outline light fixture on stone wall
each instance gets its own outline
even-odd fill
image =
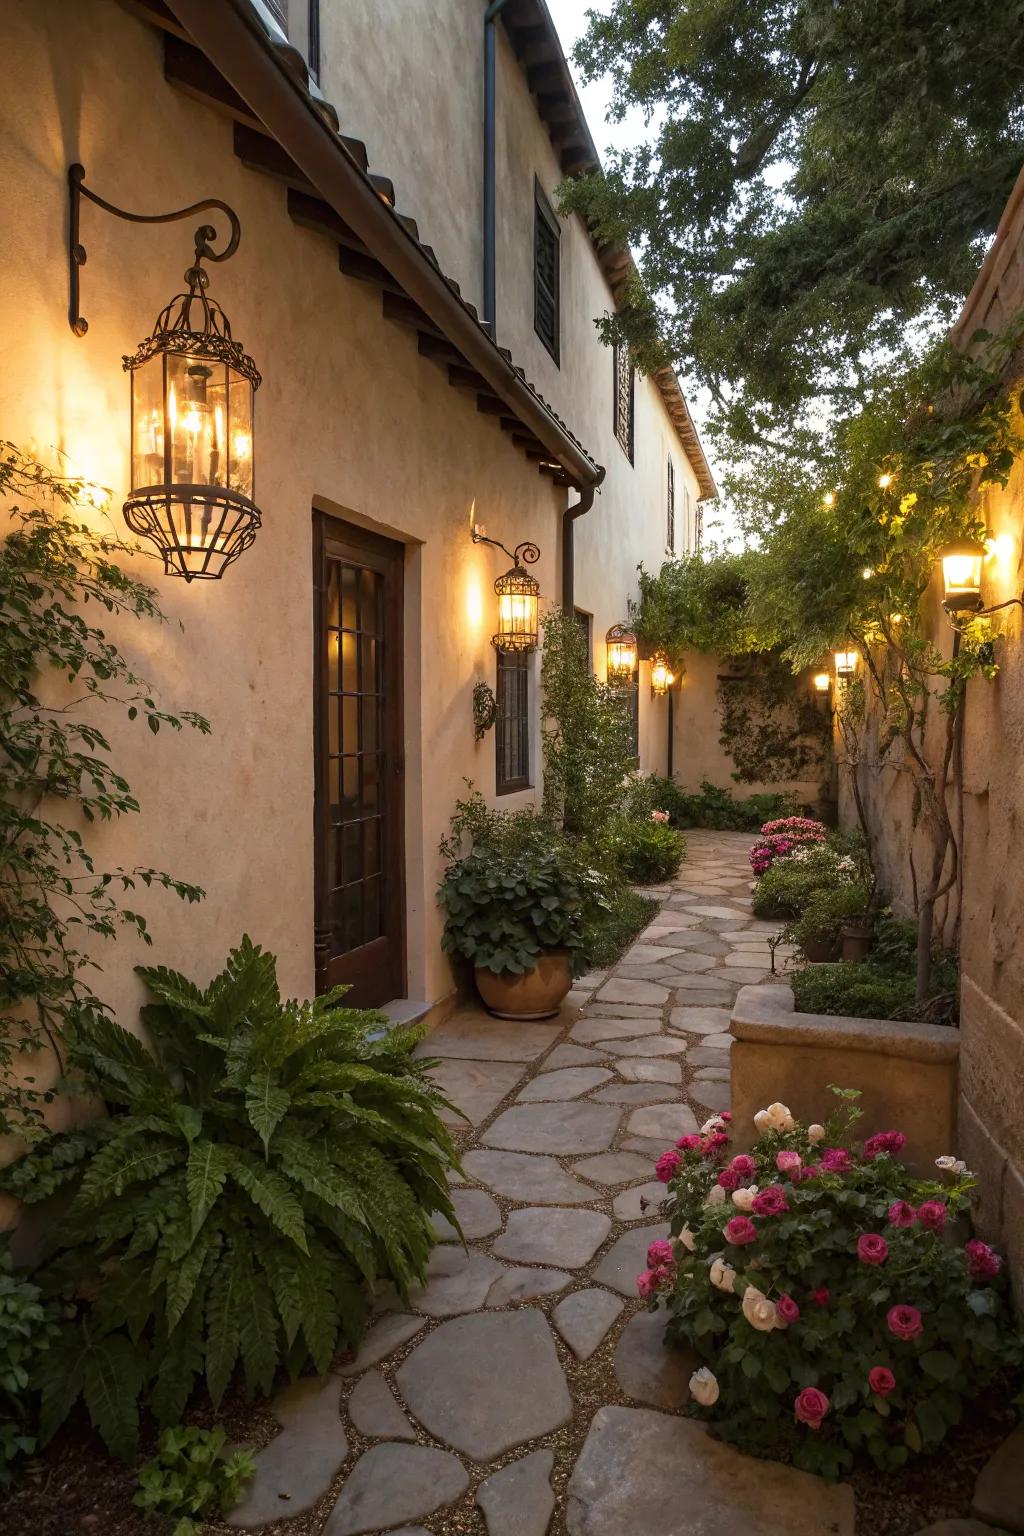
[[[122,511],[130,528],[159,548],[167,574],[185,579],[216,579],[253,541],[262,519],[254,498],[254,394],[262,379],[253,361],[233,338],[229,321],[219,304],[207,297],[208,276],[201,263],[225,261],[237,250],[241,232],[239,220],[227,203],[211,198],[168,214],[137,215],[114,206],[86,187],[82,165],[69,167],[70,221],[70,325],[76,336],[84,336],[89,326],[79,310],[79,272],[87,257],[79,238],[81,197],[131,223],[168,223],[213,208],[225,213],[232,233],[223,251],[214,250],[215,228],[204,224],[195,231],[193,263],[184,274],[188,290],[175,296],[161,312],[151,333],[122,365],[131,373],[131,489]]]
[[[837,679],[848,680],[855,676],[859,660],[859,652],[855,649],[847,649],[843,650],[835,650],[833,654],[835,672]]]
[[[495,581],[494,590],[498,600],[498,630],[492,637],[492,644],[497,651],[527,653],[537,650],[539,640],[539,582],[525,569],[525,565],[537,563],[541,551],[533,542],[524,541],[511,550],[498,541],[488,537],[480,525],[474,525],[471,535],[474,543],[484,542],[500,549],[513,560],[513,566]]]
[[[961,539],[948,544],[940,550],[944,588],[943,607],[950,613],[966,610],[980,610],[982,606],[981,592],[982,564],[985,553],[984,545],[973,539]]]
[[[813,689],[820,695],[828,694],[831,684],[831,679],[830,674],[826,671],[815,673],[812,679]]]
[[[636,634],[625,624],[617,623],[609,628],[606,635],[606,674],[608,683],[614,685],[631,683],[636,671],[638,656],[638,643]]]
[[[651,659],[651,687],[653,695],[660,696],[667,694],[675,681],[675,676],[663,651],[657,651]]]

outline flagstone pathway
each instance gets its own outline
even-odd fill
[[[692,1360],[663,1346],[663,1320],[642,1310],[634,1286],[649,1242],[669,1230],[656,1216],[665,1189],[653,1179],[652,1163],[668,1144],[729,1104],[729,1012],[739,986],[769,977],[771,924],[752,920],[746,835],[692,831],[680,876],[654,892],[664,904],[615,970],[581,978],[557,1020],[535,1024],[505,1023],[475,1009],[460,1010],[429,1037],[423,1053],[438,1058],[437,1081],[473,1124],[462,1136],[463,1181],[452,1194],[467,1246],[441,1218],[426,1285],[404,1302],[388,1292],[356,1358],[322,1382],[302,1381],[271,1405],[281,1430],[257,1456],[258,1476],[228,1524],[336,1536],[389,1532],[397,1536],[673,1536],[853,1536],[853,1493],[779,1465],[742,1457],[685,1415]]]

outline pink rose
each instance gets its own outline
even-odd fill
[[[674,1267],[676,1262],[672,1244],[666,1239],[660,1239],[651,1243],[647,1250],[646,1262],[650,1270],[655,1270]]]
[[[811,1300],[818,1306],[823,1307],[828,1304],[830,1297],[830,1292],[828,1288],[824,1286],[820,1286],[813,1289],[810,1293]]]
[[[750,1179],[757,1169],[753,1158],[746,1154],[739,1154],[732,1159],[730,1166],[741,1179]]]
[[[883,1366],[876,1366],[869,1371],[868,1380],[872,1391],[877,1395],[884,1398],[889,1396],[894,1390],[896,1386],[896,1379],[891,1370]]]
[[[656,1293],[658,1278],[654,1273],[648,1270],[636,1277],[636,1285],[639,1296],[646,1300]]]
[[[717,1180],[718,1185],[729,1192],[739,1187],[740,1182],[740,1175],[735,1168],[730,1167],[722,1170],[718,1175]]]
[[[676,1147],[683,1151],[698,1150],[701,1146],[701,1137],[695,1133],[691,1133],[683,1136],[677,1140]]]
[[[833,1173],[844,1173],[850,1170],[851,1164],[850,1153],[844,1149],[836,1148],[823,1150],[820,1161],[822,1171]]]
[[[890,1332],[897,1338],[907,1341],[917,1338],[923,1330],[922,1316],[917,1308],[907,1305],[898,1305],[891,1308],[887,1315],[887,1322]]]
[[[791,1150],[782,1150],[776,1156],[775,1164],[778,1171],[784,1174],[798,1173],[802,1165],[802,1159],[800,1154]]]
[[[865,1140],[863,1148],[864,1157],[870,1160],[883,1153],[895,1155],[901,1151],[906,1142],[906,1136],[902,1133],[897,1131],[879,1132]]]
[[[801,1315],[799,1306],[788,1293],[782,1293],[776,1301],[776,1309],[779,1316],[786,1324],[798,1321]]]
[[[801,1390],[794,1403],[794,1414],[796,1419],[814,1430],[818,1430],[830,1407],[829,1398],[821,1391],[813,1386]]]
[[[917,1213],[913,1207],[903,1200],[898,1200],[889,1207],[887,1215],[890,1224],[899,1228],[908,1228],[913,1226],[917,1219]]]
[[[724,1234],[729,1242],[739,1246],[754,1242],[757,1237],[757,1230],[753,1221],[745,1216],[738,1216],[730,1219],[724,1229]]]
[[[771,1216],[782,1214],[789,1210],[785,1189],[780,1185],[772,1185],[759,1193],[754,1200],[752,1210],[756,1215]]]
[[[676,1150],[668,1150],[659,1157],[655,1165],[656,1178],[661,1182],[667,1184],[677,1173],[681,1165],[682,1160]]]
[[[885,1239],[877,1234],[865,1234],[859,1237],[857,1244],[857,1255],[861,1262],[872,1265],[879,1265],[885,1262],[889,1252],[889,1248]]]
[[[819,1176],[821,1170],[817,1164],[811,1163],[805,1165],[799,1170],[798,1175],[794,1178],[794,1182],[805,1182],[814,1179]]]
[[[731,1112],[725,1111],[720,1114],[719,1118],[723,1121],[728,1124],[732,1122],[733,1116]]]
[[[928,1230],[940,1234],[944,1231],[947,1213],[945,1205],[941,1202],[932,1200],[922,1203],[917,1210],[917,1217],[920,1224]]]
[[[965,1259],[970,1277],[975,1280],[988,1280],[996,1277],[1002,1267],[1002,1259],[988,1244],[979,1239],[972,1239],[965,1244]]]

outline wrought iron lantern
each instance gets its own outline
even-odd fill
[[[813,689],[820,695],[827,694],[830,688],[831,680],[829,673],[826,671],[815,673],[812,679]]]
[[[613,685],[626,684],[631,682],[636,672],[638,656],[638,644],[637,637],[628,626],[617,622],[606,633],[606,674],[608,683]]]
[[[532,542],[524,541],[511,550],[496,540],[489,538],[480,526],[474,526],[472,536],[474,543],[485,542],[499,548],[513,560],[513,566],[495,581],[494,590],[498,600],[498,630],[492,636],[492,645],[500,652],[528,653],[537,650],[539,642],[539,583],[524,566],[539,561],[541,550]]]
[[[836,678],[847,680],[855,676],[859,660],[859,653],[856,649],[834,650],[834,663]]]
[[[152,332],[122,364],[131,375],[131,490],[122,510],[128,526],[160,549],[166,574],[186,580],[217,579],[253,542],[262,520],[254,498],[254,394],[262,379],[253,360],[233,338],[229,321],[219,304],[208,296],[208,276],[201,263],[227,260],[237,248],[241,233],[238,218],[227,205],[214,198],[165,215],[132,215],[108,203],[84,185],[84,168],[72,165],[69,174],[71,202],[71,326],[77,336],[85,335],[87,323],[78,311],[78,272],[86,253],[78,240],[79,202],[82,196],[129,222],[169,222],[212,207],[222,210],[230,219],[231,235],[223,251],[214,251],[215,228],[204,224],[195,231],[195,259],[184,275],[188,290],[176,295],[160,313]]]
[[[669,665],[667,657],[663,651],[657,651],[651,659],[651,687],[653,695],[660,696],[667,694],[675,681],[675,675]]]
[[[981,592],[982,564],[985,553],[985,547],[976,540],[964,539],[947,544],[940,552],[944,586],[943,607],[950,613],[966,610],[980,610],[982,606]]]

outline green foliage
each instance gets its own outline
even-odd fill
[[[869,956],[863,962],[814,965],[795,971],[787,978],[793,989],[798,1012],[868,1018],[903,1019],[924,1018],[934,1022],[954,1022],[958,976],[956,956],[933,943],[927,998],[922,1002],[916,999],[916,924],[896,918],[888,911],[882,913],[877,923],[874,944]]]
[[[562,825],[567,834],[598,850],[610,824],[620,809],[624,783],[634,763],[628,716],[620,691],[599,682],[592,673],[586,640],[574,618],[558,609],[547,614],[543,621],[544,641],[542,668],[545,720],[543,735],[544,769],[543,805],[551,823]]]
[[[625,879],[641,884],[655,884],[671,879],[678,870],[685,852],[685,839],[682,833],[665,824],[648,819],[623,818],[614,825],[612,846],[618,869]]]
[[[847,871],[840,867],[840,859],[846,857],[831,843],[801,849],[799,859],[792,855],[775,859],[771,866],[758,880],[754,890],[752,908],[755,916],[763,918],[778,917],[794,918],[800,916],[817,892],[837,890],[854,875],[854,871]]]
[[[557,948],[579,951],[584,945],[589,930],[607,908],[606,882],[600,872],[589,867],[584,849],[531,807],[512,812],[490,810],[479,793],[475,791],[457,804],[449,833],[440,848],[448,863],[437,897],[447,916],[441,947],[474,965],[500,973],[521,974],[534,968],[542,951]]]
[[[806,950],[807,946],[829,945],[834,949],[838,947],[844,923],[863,919],[867,912],[871,893],[866,886],[856,883],[844,883],[839,885],[814,890],[804,906],[800,916],[790,921],[784,931],[784,941],[796,944]]]
[[[749,1162],[733,1163],[727,1134],[710,1147],[681,1150],[670,1172],[670,1231],[682,1240],[652,1249],[642,1290],[667,1308],[669,1338],[697,1349],[717,1381],[718,1401],[704,1410],[718,1435],[758,1455],[790,1457],[799,1467],[834,1479],[862,1461],[892,1472],[918,1454],[935,1452],[972,1402],[1001,1382],[1024,1361],[1021,1338],[1014,1328],[1000,1259],[982,1243],[965,1246],[955,1224],[966,1214],[975,1180],[959,1163],[939,1182],[911,1178],[896,1156],[904,1140],[897,1131],[853,1145],[840,1115],[832,1116],[817,1141],[780,1104],[758,1114],[761,1131]],[[796,1416],[798,1398],[809,1387],[825,1396],[819,1423],[814,1427]],[[731,1192],[756,1185],[759,1192],[747,1217],[732,1202]],[[779,1173],[779,1154],[800,1159],[793,1173]],[[893,1380],[871,1376],[881,1366]]]
[[[606,338],[629,337],[646,369],[670,358],[709,392],[718,455],[731,451],[737,485],[759,454],[775,456],[783,472],[812,450],[831,417],[850,413],[921,334],[945,328],[968,290],[1015,181],[1024,151],[1024,49],[1017,10],[992,0],[914,0],[896,7],[822,5],[810,0],[755,7],[737,0],[617,0],[595,12],[575,56],[587,80],[611,74],[614,118],[638,109],[652,126],[647,141],[605,156],[605,173],[570,180],[561,187],[561,205],[591,220],[597,236],[638,252],[641,277],[622,313],[605,320]]]
[[[765,821],[795,814],[798,808],[791,795],[765,792],[738,799],[729,791],[703,779],[698,793],[686,794],[673,783],[674,795],[662,795],[672,825],[683,827],[702,827],[719,830],[757,830]]]
[[[137,1507],[175,1521],[171,1536],[199,1536],[201,1516],[225,1514],[236,1504],[256,1469],[254,1457],[246,1450],[224,1456],[225,1431],[219,1426],[211,1430],[180,1425],[163,1430],[156,1454],[140,1468],[138,1480],[140,1485],[133,1502]]]
[[[55,1304],[45,1301],[38,1286],[15,1273],[7,1241],[0,1236],[0,1489],[8,1484],[15,1461],[36,1448],[32,1428],[31,1377],[57,1331]]]
[[[11,498],[9,531],[0,547],[0,899],[4,912],[0,942],[0,1134],[16,1129],[29,1138],[41,1134],[41,1110],[55,1095],[39,1086],[28,1059],[46,1043],[60,1056],[66,1030],[83,1011],[104,1012],[106,1006],[91,988],[86,972],[97,969],[89,941],[112,938],[125,927],[151,942],[145,918],[129,904],[131,891],[156,884],[193,903],[203,895],[199,888],[147,867],[98,870],[79,827],[137,812],[140,806],[111,760],[111,745],[100,723],[106,712],[144,721],[154,735],[162,727],[210,729],[205,719],[192,713],[168,714],[157,706],[145,681],[133,671],[115,644],[85,614],[90,605],[110,616],[162,620],[154,591],[119,568],[117,558],[138,556],[138,548],[83,521],[84,509],[95,502],[95,488],[53,475],[9,443],[0,442],[0,496]]]
[[[639,601],[631,610],[637,633],[651,651],[663,650],[679,668],[685,649],[727,656],[769,650],[783,638],[771,621],[753,621],[749,603],[750,580],[758,559],[757,551],[722,552],[709,549],[665,563],[657,576],[639,568]]]
[[[248,1393],[269,1393],[277,1369],[325,1371],[336,1349],[357,1342],[375,1280],[393,1279],[400,1291],[421,1280],[433,1240],[430,1212],[452,1213],[445,1176],[456,1160],[437,1109],[444,1103],[411,1053],[420,1036],[413,1030],[385,1030],[383,1016],[341,1006],[342,987],[309,1003],[281,1002],[274,959],[245,939],[205,990],[164,967],[139,970],[153,1000],[142,1012],[154,1051],[102,1015],[82,1017],[72,1040],[70,1067],[115,1112],[86,1131],[55,1137],[3,1171],[0,1187],[30,1203],[75,1180],[75,1197],[57,1232],[59,1248],[39,1274],[46,1291],[96,1297],[65,1323],[34,1376],[41,1393],[41,1440],[47,1441],[80,1397],[111,1452],[125,1458],[135,1451],[140,1398],[162,1425],[175,1425],[201,1376],[217,1405],[240,1360]],[[71,1153],[63,1163],[54,1155],[70,1141]]]
[[[719,678],[718,691],[721,727],[719,742],[735,764],[733,778],[740,783],[777,782],[800,779],[825,771],[831,749],[831,720],[807,689],[799,684],[790,666],[776,653],[765,652],[749,656],[744,666]]]
[[[581,973],[585,970],[610,968],[618,961],[626,950],[651,921],[659,909],[659,901],[636,892],[628,884],[620,884],[610,891],[607,910],[599,914],[597,920],[586,927],[583,947],[577,954],[577,968]]]

